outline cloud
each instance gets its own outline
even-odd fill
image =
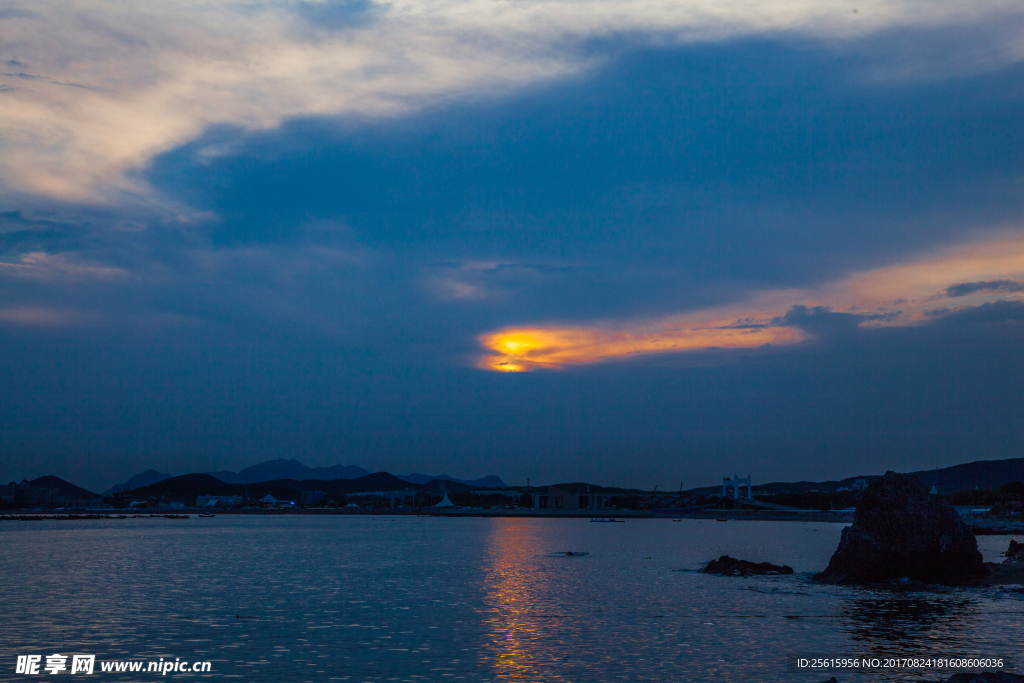
[[[956,298],[979,292],[985,292],[989,293],[998,292],[1006,292],[1015,293],[1024,291],[1024,282],[1009,280],[995,280],[997,281],[962,283],[948,287],[945,291],[945,296],[951,298]]]
[[[480,336],[480,344],[494,355],[481,356],[479,367],[489,370],[515,372],[554,368],[647,354],[699,351],[714,348],[747,348],[769,344],[781,346],[860,327],[894,327],[915,325],[941,317],[966,321],[1017,320],[1024,307],[1024,290],[1014,278],[1024,276],[1024,233],[1013,236],[946,250],[941,254],[846,277],[808,290],[780,290],[755,293],[745,302],[652,321],[619,323],[589,327],[546,326],[510,327]],[[994,277],[984,282],[945,286],[945,295],[930,294],[949,281],[960,282],[965,275]],[[966,298],[955,307],[941,304],[946,300]]]
[[[31,252],[21,256],[20,262],[16,263],[0,262],[0,277],[8,276],[23,277],[45,280],[58,280],[71,281],[83,279],[99,279],[104,280],[126,276],[128,273],[123,269],[109,266],[84,263],[62,254],[50,254],[43,252]]]
[[[966,307],[953,311],[948,311],[943,317],[942,322],[946,324],[982,324],[1012,322],[1024,322],[1024,301],[1016,300],[1003,300],[984,303],[978,306]]]
[[[488,298],[488,292],[481,286],[449,278],[443,278],[430,281],[430,288],[443,298],[448,299],[466,301],[479,300]]]
[[[0,79],[0,134],[6,147],[0,165],[5,190],[89,202],[146,201],[151,189],[136,175],[155,155],[194,139],[211,126],[226,125],[265,130],[293,117],[342,115],[373,118],[400,115],[448,98],[500,97],[517,88],[579,74],[603,60],[594,42],[626,35],[643,36],[652,44],[694,43],[776,33],[842,40],[900,27],[1006,25],[1021,15],[1019,3],[946,3],[924,7],[915,2],[862,1],[853,15],[847,2],[800,0],[724,3],[713,0],[620,0],[496,3],[486,0],[369,3],[362,0],[291,2],[239,0],[196,4],[185,0],[160,3],[68,2],[37,0],[7,6],[0,18],[7,23],[0,59],[31,66],[32,81],[22,79],[18,70]],[[1000,35],[1003,62],[1021,58],[1019,35]]]
[[[800,330],[792,327],[731,327],[709,326],[667,327],[646,331],[631,330],[625,331],[579,328],[512,328],[485,335],[481,339],[481,344],[496,354],[481,358],[480,365],[484,369],[507,372],[519,372],[539,368],[557,368],[573,364],[586,363],[645,354],[678,352],[716,348],[729,349],[747,349],[773,345],[787,345],[801,341],[806,337]]]
[[[62,309],[31,307],[14,307],[12,308],[0,308],[0,322],[22,326],[41,327],[57,327],[87,324],[96,320],[96,316],[82,311],[66,308]]]

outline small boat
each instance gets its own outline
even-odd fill
[[[613,518],[591,518],[589,522],[596,523],[623,523],[626,521]]]
[[[572,551],[568,551],[563,553],[565,555],[569,557],[581,557],[588,556],[589,552]]]
[[[673,522],[680,522],[683,520],[681,519],[672,519]]]
[[[200,513],[197,517],[204,518],[211,518],[215,517],[215,514],[211,513]]]
[[[729,521],[729,518],[717,518],[716,521],[722,522],[726,522]]]

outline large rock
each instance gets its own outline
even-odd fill
[[[755,563],[734,558],[724,555],[716,560],[711,560],[704,568],[703,572],[727,576],[740,576],[794,574],[790,566],[779,566],[767,562]]]
[[[1005,554],[1005,558],[1004,563],[1017,564],[1024,564],[1024,543],[1019,543],[1012,539],[1009,541],[1009,546]]]
[[[862,585],[884,582],[905,577],[916,581],[947,585],[970,585],[983,581],[989,572],[978,549],[975,537],[956,512],[946,501],[929,493],[917,478],[888,471],[882,478],[872,483],[862,496],[857,506],[852,526],[843,530],[841,540],[825,571],[815,576],[814,580],[822,583]]]

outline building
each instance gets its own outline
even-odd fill
[[[258,501],[262,505],[272,506],[276,505],[283,506],[294,506],[294,501],[281,500],[274,498],[271,493],[269,493]]]
[[[538,509],[567,510],[587,510],[604,509],[610,506],[611,494],[586,492],[577,493],[550,486],[546,492],[540,492],[532,494],[534,499],[534,507]]]
[[[854,481],[852,489],[856,491],[859,490],[865,490],[868,486],[868,482],[866,478],[858,478]]]
[[[56,504],[61,501],[59,489],[55,487],[33,487],[26,478],[20,484],[12,481],[7,485],[0,486],[0,501],[27,506],[46,504]]]
[[[220,496],[207,495],[197,497],[196,507],[209,507],[228,508],[242,505],[244,501],[242,496]]]
[[[730,487],[732,490],[732,498],[736,500],[740,499],[740,487],[745,484],[747,488],[747,500],[752,499],[751,480],[750,474],[747,478],[741,478],[736,474],[731,478],[727,476],[723,477],[722,492],[722,498],[727,497]]]
[[[403,506],[407,504],[415,505],[417,491],[405,489],[407,490],[395,491],[389,492],[390,502],[391,508]]]
[[[300,501],[302,505],[310,506],[318,503],[323,500],[326,496],[325,492],[321,491],[301,491]]]
[[[504,496],[517,501],[519,500],[522,494],[518,491],[495,491],[471,491],[472,495],[481,496],[493,496],[495,495]]]

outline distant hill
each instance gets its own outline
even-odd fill
[[[371,473],[367,470],[357,466],[348,466],[338,465],[330,467],[323,467],[311,468],[295,460],[276,459],[248,467],[239,472],[221,471],[207,473],[226,483],[239,484],[246,482],[253,483],[286,479],[301,480],[313,479],[318,480],[355,479]]]
[[[257,464],[237,472],[227,471],[216,471],[207,473],[227,483],[238,484],[247,481],[251,484],[271,481],[288,480],[303,481],[308,480],[331,481],[342,479],[354,480],[371,474],[367,469],[356,466],[309,467],[296,460],[278,459]],[[446,474],[438,475],[429,475],[415,473],[408,475],[392,475],[405,482],[415,484],[425,484],[431,481],[440,480],[464,484],[472,487],[493,488],[507,488],[506,484],[496,475],[489,475],[478,479],[468,480],[461,480]]]
[[[120,484],[116,484],[105,491],[103,495],[109,495],[113,493],[128,490],[132,490],[142,487],[147,486],[172,477],[170,473],[161,473],[154,469],[149,469],[133,476],[126,482]]]
[[[46,475],[30,481],[29,484],[34,487],[58,488],[60,496],[67,498],[87,498],[100,497],[96,494],[85,489],[52,475]]]
[[[151,469],[134,476],[126,482],[110,487],[103,495],[111,495],[129,490],[135,497],[166,496],[187,498],[200,489],[195,495],[234,495],[241,494],[247,481],[250,493],[268,490],[268,486],[287,487],[289,491],[316,490],[341,494],[364,491],[416,489],[440,489],[443,482],[450,492],[484,488],[508,488],[496,474],[466,481],[446,475],[431,476],[417,473],[405,476],[382,472],[372,473],[358,466],[309,467],[296,460],[277,459],[257,464],[237,472],[223,471],[190,474],[177,477]],[[230,492],[222,486],[236,486]]]
[[[362,492],[406,490],[437,490],[443,483],[449,491],[459,491],[470,490],[470,486],[457,482],[442,482],[435,480],[422,484],[406,482],[386,472],[377,472],[353,479],[336,479],[327,481],[316,479],[278,479],[244,485],[224,482],[207,473],[194,473],[167,479],[130,491],[131,498],[168,498],[175,501],[194,503],[196,497],[203,495],[242,495],[247,489],[249,497],[258,498],[270,493],[276,498],[284,500],[298,500],[302,491],[319,490],[331,495],[345,495]]]
[[[1014,481],[1024,481],[1024,458],[1014,458],[1014,459],[978,461],[939,469],[914,472],[909,474],[922,480],[930,488],[933,483],[940,492],[946,493],[978,487],[980,489],[995,488]]]
[[[173,500],[190,501],[194,503],[195,498],[200,495],[239,495],[243,493],[244,486],[228,484],[208,474],[202,473],[192,473],[162,480],[153,484],[135,489],[129,493],[132,498],[144,498],[154,497],[159,498],[166,496]]]
[[[951,493],[959,490],[995,488],[1014,481],[1024,481],[1024,458],[978,461],[942,468],[908,473],[918,478],[929,488],[934,484],[940,493]],[[870,481],[882,475],[859,475],[836,481],[832,480],[821,482],[802,481],[796,482],[775,482],[754,485],[753,490],[774,493],[804,493],[812,490],[825,491],[835,491],[840,488],[852,489],[856,479],[865,479]],[[691,489],[691,493],[713,493],[721,491],[721,485]]]
[[[463,480],[457,479],[446,474],[438,475],[426,475],[418,473],[413,473],[408,475],[396,475],[398,478],[410,483],[421,484],[425,484],[431,481],[445,481],[465,484],[469,486],[473,486],[487,488],[508,488],[507,484],[499,477],[495,475],[489,475],[478,479],[468,480]]]
[[[296,491],[319,490],[329,494],[348,495],[346,494],[374,491],[391,491],[408,489],[419,490],[427,488],[421,485],[412,485],[386,472],[377,472],[353,479],[337,479],[328,481],[312,479],[308,480],[285,479],[263,482],[259,484],[260,490],[264,487],[274,492],[279,489]],[[250,484],[250,492],[255,488]],[[276,492],[274,497],[280,497]]]

